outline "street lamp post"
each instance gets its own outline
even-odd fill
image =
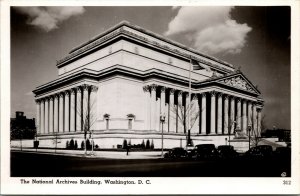
[[[161,155],[163,158],[163,125],[165,121],[165,115],[163,114],[160,115],[160,119],[162,126],[162,151]]]

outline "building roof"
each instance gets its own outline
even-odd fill
[[[154,46],[182,56],[188,59],[192,58],[198,61],[218,70],[222,70],[228,72],[229,70],[225,68],[218,65],[218,64],[222,64],[224,66],[232,69],[234,66],[226,62],[220,60],[214,57],[201,53],[194,49],[185,46],[177,42],[173,41],[153,32],[138,26],[130,24],[128,21],[123,21],[102,33],[94,37],[88,41],[72,49],[67,56],[57,61],[57,66],[59,67],[67,63],[71,60],[79,57],[94,49],[111,39],[119,35],[124,35],[128,36],[132,39],[138,39],[138,40]],[[128,27],[139,32],[143,34],[160,40],[163,43],[157,43],[156,41],[150,40],[144,36],[138,35],[134,33],[124,29],[123,27]],[[174,48],[168,46],[165,44],[170,44],[174,46]],[[186,52],[180,51],[175,47],[178,47]],[[217,62],[212,64],[210,61]]]

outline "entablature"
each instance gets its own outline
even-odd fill
[[[130,68],[119,65],[115,65],[104,70],[98,71],[84,69],[77,73],[75,73],[68,77],[61,78],[52,82],[46,84],[39,87],[33,91],[36,95],[40,95],[49,91],[54,91],[62,86],[70,85],[73,83],[77,83],[84,80],[89,81],[93,83],[97,83],[108,78],[116,76],[120,76],[125,77],[132,78],[143,81],[146,83],[153,83],[164,84],[170,86],[170,87],[175,86],[183,90],[188,89],[189,83],[189,79],[185,77],[180,77],[171,73],[168,73],[161,70],[153,69],[145,71],[138,70],[134,70]],[[246,96],[259,97],[260,93],[246,78],[242,73],[236,73],[236,74],[215,78],[210,80],[198,81],[192,80],[191,88],[193,92],[202,91],[205,89],[214,88],[223,89],[224,91],[228,91],[242,94]],[[228,80],[230,81],[234,79],[237,83],[230,84],[222,81]],[[251,86],[251,90],[247,90],[250,88]]]

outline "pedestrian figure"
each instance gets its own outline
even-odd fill
[[[128,144],[126,149],[127,151],[127,157],[129,154],[129,150],[130,146]]]

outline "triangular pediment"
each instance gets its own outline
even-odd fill
[[[224,84],[228,86],[230,86],[239,89],[247,91],[252,93],[259,94],[261,94],[260,93],[252,83],[241,73],[239,73],[232,75],[223,77],[216,80],[216,82]]]

